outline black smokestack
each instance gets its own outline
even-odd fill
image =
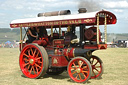
[[[78,4],[78,8],[86,8],[87,10],[87,12],[91,12],[101,10],[100,6],[99,2],[100,3],[99,1],[95,0],[96,1],[92,0],[79,0]]]

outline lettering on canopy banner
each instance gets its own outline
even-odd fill
[[[77,24],[81,24],[86,23],[84,24],[89,23],[95,23],[95,19],[77,19],[73,20],[68,20],[54,21],[46,21],[42,22],[44,21],[40,22],[26,23],[21,24],[23,23],[19,24],[11,24],[12,29],[13,28],[20,27],[30,27],[43,26],[48,26],[61,25],[66,25]]]

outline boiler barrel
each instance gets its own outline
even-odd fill
[[[63,54],[69,58],[69,59],[74,57],[83,56],[84,57],[85,56],[86,57],[90,57],[91,56],[93,51],[96,51],[94,50],[89,49],[75,48],[69,48],[67,49],[63,49]]]
[[[43,13],[39,13],[37,16],[39,17],[43,17],[46,16],[44,17],[49,16],[53,16],[62,15],[66,15],[71,14],[70,10],[62,10],[60,11],[48,12]]]
[[[91,50],[86,49],[76,48],[74,51],[74,55],[75,57],[80,56],[84,56],[84,55],[88,56],[91,55]]]

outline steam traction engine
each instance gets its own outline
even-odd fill
[[[21,54],[20,52],[19,63],[22,72],[26,77],[31,78],[39,78],[43,76],[45,74],[56,75],[60,74],[64,71],[67,70],[69,76],[73,81],[78,82],[85,82],[89,80],[90,78],[93,79],[99,77],[103,74],[103,64],[102,60],[98,57],[92,54],[95,50],[106,49],[107,47],[106,40],[107,42],[107,24],[115,24],[116,22],[116,18],[114,14],[108,11],[104,11],[104,10],[96,12],[84,13],[83,9],[81,9],[79,14],[73,15],[70,14],[70,10],[66,10],[57,12],[39,13],[37,18],[21,19],[17,20],[13,20],[10,25],[13,28],[20,28],[21,35],[20,40],[21,38],[20,46]],[[40,29],[45,29],[48,31],[50,31],[50,35],[43,37],[39,38],[39,39],[34,41],[31,43],[23,43],[24,39],[23,37],[22,39],[22,28],[26,29],[28,27],[43,27]],[[102,35],[99,28],[99,25],[104,25],[104,41],[102,41],[101,36]],[[67,31],[62,30],[67,28]]]

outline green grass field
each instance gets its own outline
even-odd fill
[[[39,79],[33,79],[25,78],[20,70],[19,63],[19,55],[20,53],[18,48],[0,48],[0,85],[86,85],[84,84],[89,85],[128,85],[128,48],[109,48],[106,50],[102,50],[96,51],[92,54],[95,55],[96,55],[100,57],[104,64],[104,74],[103,74],[101,79],[91,79],[86,83],[85,84],[81,83],[75,83],[71,81],[69,77],[67,72],[66,71],[60,75],[56,76],[47,75],[47,74],[43,77]]]

